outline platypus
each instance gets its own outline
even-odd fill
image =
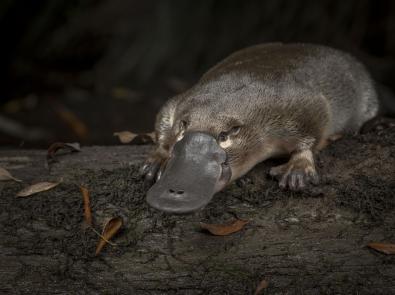
[[[168,100],[157,115],[155,127],[157,143],[155,150],[151,153],[142,169],[147,181],[157,180],[147,194],[147,202],[154,208],[171,213],[187,213],[201,209],[210,201],[215,193],[221,190],[228,184],[246,173],[259,163],[273,157],[289,157],[289,161],[282,165],[271,168],[270,174],[279,180],[279,187],[300,190],[311,184],[317,184],[319,180],[314,161],[314,153],[326,146],[327,142],[345,134],[357,132],[365,122],[376,116],[379,106],[374,83],[365,67],[351,55],[333,48],[310,44],[291,44],[273,43],[254,46],[236,52],[206,72],[192,88]]]

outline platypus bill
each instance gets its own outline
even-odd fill
[[[189,90],[170,99],[161,109],[156,120],[156,130],[157,146],[143,167],[143,172],[148,181],[157,180],[147,193],[147,202],[154,208],[171,213],[188,213],[201,209],[212,199],[213,195],[232,181],[242,176],[260,162],[273,157],[290,156],[286,164],[272,168],[270,174],[278,179],[280,187],[299,191],[311,183],[318,184],[318,179],[313,154],[324,147],[328,141],[347,133],[355,133],[367,121],[375,117],[378,111],[378,102],[374,84],[364,66],[353,57],[338,50],[323,46],[307,44],[288,44],[274,43],[254,46],[234,53],[211,69]]]

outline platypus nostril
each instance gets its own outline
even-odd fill
[[[174,194],[180,195],[184,194],[184,190],[178,190],[176,191],[172,189],[169,189],[169,193]]]

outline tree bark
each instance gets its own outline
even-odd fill
[[[0,182],[0,293],[9,294],[240,294],[253,294],[260,281],[265,279],[269,286],[263,291],[272,294],[346,294],[395,294],[395,257],[374,251],[366,246],[371,242],[395,243],[395,137],[394,127],[382,131],[341,139],[319,154],[316,161],[321,175],[321,184],[304,192],[294,193],[279,190],[276,182],[266,176],[271,163],[264,163],[217,195],[205,209],[192,215],[180,216],[165,215],[148,207],[145,202],[146,188],[137,170],[151,146],[84,147],[81,152],[58,156],[58,162],[46,165],[46,151],[13,149],[0,151],[0,165],[25,182]],[[83,227],[83,205],[79,185],[89,188],[95,229],[100,232],[106,219],[115,216],[122,217],[124,224],[121,232],[112,239],[115,246],[107,245],[98,256],[93,255],[99,238],[89,227]],[[228,236],[213,236],[199,228],[199,222],[220,223],[232,220],[237,217],[251,221],[240,231]],[[24,198],[15,197],[17,191],[31,183],[43,181],[62,181],[56,188]]]

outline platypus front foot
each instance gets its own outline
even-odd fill
[[[290,160],[285,164],[278,166],[270,168],[270,175],[278,179],[279,181],[279,186],[282,188],[288,188],[292,190],[297,191],[304,189],[310,182],[315,185],[319,183],[319,177],[316,171],[313,160],[311,151],[302,151],[304,152],[299,152],[292,155]]]
[[[154,182],[159,180],[167,162],[167,157],[166,157],[161,153],[155,152],[149,156],[141,168],[141,173],[144,178],[146,182],[151,184]]]

